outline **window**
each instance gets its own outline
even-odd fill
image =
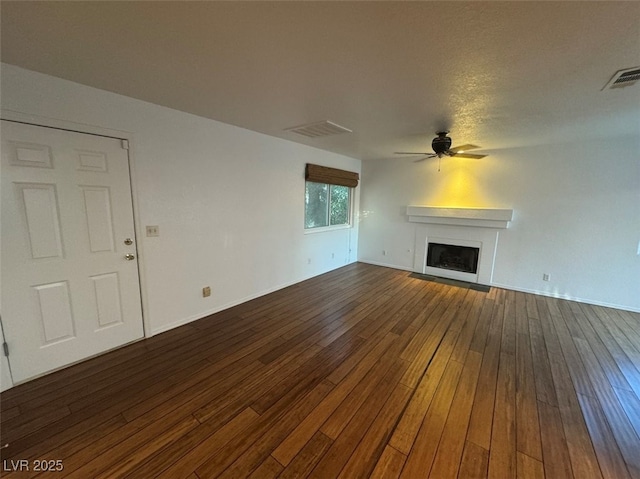
[[[324,227],[350,225],[351,201],[351,187],[307,181],[305,191],[305,229],[319,228]]]
[[[309,230],[313,229],[320,230],[335,227],[342,227],[351,225],[351,195],[352,189],[358,186],[359,173],[334,168],[311,164],[307,164],[305,170],[305,229]]]

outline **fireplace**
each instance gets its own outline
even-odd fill
[[[429,275],[487,285],[492,284],[493,271],[498,243],[499,231],[507,229],[514,212],[510,209],[436,207],[430,206],[407,206],[408,221],[415,224],[414,272]]]
[[[428,242],[426,266],[474,274],[477,273],[478,260],[480,248]]]
[[[484,247],[482,241],[470,240],[451,233],[451,227],[446,227],[448,235],[438,236],[424,236],[424,244],[422,256],[422,262],[419,273],[474,283],[480,283],[479,276],[482,260],[487,255],[483,255]]]

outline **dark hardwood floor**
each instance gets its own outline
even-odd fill
[[[406,272],[362,264],[354,264],[3,392],[1,400],[3,477],[162,478],[421,478],[640,478],[640,314],[492,288],[488,293],[411,278]],[[37,460],[60,460],[63,471],[43,473],[33,470]],[[10,472],[21,464],[30,471]]]

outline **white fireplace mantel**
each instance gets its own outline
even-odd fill
[[[503,229],[508,228],[509,223],[513,217],[513,209],[485,208],[470,208],[448,207],[422,206],[407,206],[407,214],[410,222],[421,223],[462,226],[483,227]]]
[[[493,272],[498,243],[499,231],[508,227],[513,215],[513,209],[483,208],[466,208],[423,206],[407,206],[407,213],[410,222],[416,223],[414,257],[414,271],[423,274],[429,274],[488,285],[492,283]],[[426,265],[428,246],[429,242],[464,246],[479,247],[479,253],[477,274],[430,267]]]

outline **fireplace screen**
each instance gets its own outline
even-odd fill
[[[479,252],[479,248],[470,247],[435,243],[429,243],[427,254],[427,266],[475,274],[477,271]]]

